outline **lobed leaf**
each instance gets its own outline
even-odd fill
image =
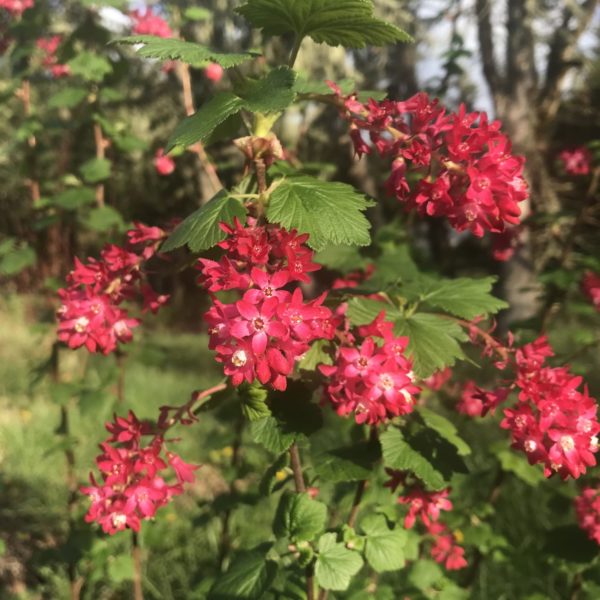
[[[217,127],[223,123],[230,117],[240,111],[244,103],[241,98],[230,92],[221,92],[204,104],[192,115],[187,117],[179,123],[169,138],[164,151],[168,152],[176,146],[186,147],[198,142],[205,142]]]
[[[266,215],[269,222],[278,223],[288,229],[295,228],[301,233],[309,233],[308,245],[318,251],[329,245],[350,245],[367,246],[370,242],[370,224],[363,213],[371,203],[366,196],[358,192],[351,186],[343,183],[322,181],[309,176],[298,176],[283,179],[271,194]]]
[[[392,529],[389,528],[386,518],[382,515],[370,515],[361,522],[361,528],[366,536],[365,557],[370,566],[378,573],[402,569],[405,564],[404,548],[408,539],[407,531],[399,527]]]
[[[293,541],[310,541],[325,529],[327,514],[327,505],[312,499],[307,493],[299,494],[287,490],[282,495],[275,516],[273,524],[273,532],[278,537],[288,537]]]
[[[194,43],[175,38],[165,38],[148,35],[134,35],[118,39],[114,42],[119,44],[142,45],[136,50],[139,55],[146,58],[153,58],[161,60],[179,60],[190,65],[203,67],[209,62],[215,62],[225,68],[234,67],[259,55],[251,52],[235,53],[225,53]]]
[[[357,552],[347,549],[344,544],[336,542],[336,533],[326,533],[319,539],[318,546],[318,555],[315,566],[315,574],[318,585],[327,590],[337,590],[342,591],[347,589],[353,576],[360,570],[363,564],[363,560]]]
[[[374,465],[381,457],[379,445],[364,441],[349,446],[332,449],[315,457],[314,464],[315,471],[321,479],[334,483],[356,481],[367,479],[372,475]]]
[[[454,473],[462,473],[467,472],[464,462],[457,452],[456,448],[432,430],[421,430],[414,434],[403,432],[394,427],[390,427],[387,431],[380,436],[384,464],[388,467],[404,471],[411,471],[422,481],[427,488],[437,490],[447,487]]]
[[[299,39],[308,36],[318,43],[325,43],[332,46],[342,45],[349,48],[363,48],[369,45],[381,46],[401,41],[411,41],[411,37],[398,27],[372,16],[374,7],[372,0],[249,0],[236,11],[244,16],[253,26],[260,28],[268,35],[281,35],[292,31]]]
[[[227,190],[221,190],[206,204],[186,218],[173,232],[161,247],[161,252],[167,252],[185,245],[193,252],[199,252],[211,248],[224,239],[226,235],[219,225],[222,222],[231,224],[236,216],[243,223],[246,218],[246,211],[242,204],[237,200],[229,196]]]
[[[235,558],[226,572],[214,584],[208,594],[209,600],[258,600],[264,597],[274,580],[278,569],[277,563],[265,557],[271,544],[264,544],[252,550],[242,553]]]

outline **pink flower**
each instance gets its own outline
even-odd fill
[[[207,78],[208,79],[214,82],[218,82],[221,80],[224,71],[222,66],[217,63],[211,63],[204,69],[204,73]]]
[[[243,294],[242,299],[226,304],[213,298],[213,305],[203,316],[209,327],[209,348],[216,350],[216,360],[223,364],[225,373],[234,385],[257,380],[278,390],[286,389],[288,376],[292,373],[296,360],[308,351],[311,342],[317,339],[330,339],[334,336],[336,320],[329,309],[323,306],[325,294],[309,302],[305,301],[299,286],[291,292],[281,288],[294,285],[297,280],[309,280],[306,273],[320,268],[312,260],[313,252],[303,245],[308,236],[298,236],[296,231],[287,231],[275,225],[258,226],[253,218],[244,226],[235,218],[233,225],[222,223],[221,227],[228,236],[218,245],[226,252],[219,261],[200,259],[201,281],[209,291],[236,290]]]
[[[85,518],[86,522],[98,522],[105,532],[111,535],[128,528],[139,532],[142,520],[154,517],[158,509],[166,504],[175,496],[183,493],[182,482],[193,482],[193,472],[197,467],[187,464],[177,455],[165,449],[163,439],[160,433],[153,434],[150,428],[138,420],[134,413],[130,411],[127,418],[115,417],[113,423],[107,423],[106,427],[111,436],[100,446],[103,452],[96,459],[97,466],[102,476],[103,482],[99,484],[91,473],[90,476],[91,485],[82,487],[80,491],[90,497],[91,505]],[[176,479],[176,483],[171,485],[164,480],[170,468]],[[142,436],[153,436],[147,445],[142,445]],[[163,453],[168,460],[168,464],[163,458]]]
[[[434,537],[434,543],[431,549],[431,555],[434,560],[439,563],[443,563],[447,570],[459,570],[469,565],[464,557],[465,550],[456,543],[456,539],[454,535],[450,533],[446,526],[443,525],[438,528],[433,528],[430,532]]]
[[[380,315],[369,326],[359,329],[359,334],[365,338],[361,345],[353,344],[339,347],[334,365],[320,365],[319,370],[328,378],[324,390],[324,397],[340,415],[353,415],[357,423],[374,424],[385,421],[396,416],[412,412],[416,396],[420,390],[413,382],[412,365],[404,353],[407,342],[406,338],[394,338],[390,330],[384,326]],[[384,331],[385,339],[383,346],[377,345],[374,338],[369,333],[374,330],[380,335]]]
[[[173,159],[168,156],[164,154],[164,148],[158,148],[155,154],[154,165],[156,170],[159,175],[165,176],[169,175],[173,173],[175,169],[175,163]]]
[[[135,10],[130,13],[130,16],[133,21],[132,34],[149,35],[165,38],[173,37],[173,33],[168,23],[161,17],[153,12],[152,9],[147,8],[144,10]]]
[[[565,172],[571,175],[589,175],[592,158],[591,152],[584,145],[570,150],[566,149],[560,152],[559,157],[563,163],[563,165]]]
[[[58,78],[70,75],[70,69],[68,65],[63,64],[59,64],[56,55],[57,50],[61,43],[62,39],[58,34],[47,38],[41,38],[36,41],[37,48],[42,51],[42,63],[48,70],[54,78]]]
[[[590,272],[586,272],[582,280],[581,285],[584,294],[590,299],[596,310],[600,311],[600,274]]]
[[[575,508],[579,525],[587,534],[589,538],[595,541],[600,545],[600,489],[597,487],[586,487],[579,496],[575,498]]]
[[[501,233],[507,226],[519,223],[520,212],[519,203],[527,198],[527,186],[523,177],[523,158],[512,155],[510,142],[500,131],[500,122],[489,123],[486,113],[467,113],[464,105],[455,113],[448,113],[438,100],[432,100],[422,92],[403,102],[381,101],[358,102],[355,96],[342,97],[338,87],[333,85],[334,92],[342,98],[342,115],[350,124],[350,133],[358,155],[369,153],[373,147],[383,156],[392,156],[391,173],[386,183],[388,193],[423,215],[447,217],[451,225],[459,231],[468,230],[480,237],[487,231]],[[364,136],[368,134],[372,145],[366,144]],[[416,180],[416,186],[409,183]]]
[[[600,431],[600,424],[597,419],[597,405],[595,399],[590,397],[586,388],[582,392],[578,390],[582,378],[571,374],[567,368],[545,366],[545,359],[554,354],[544,336],[518,350],[515,354],[517,371],[515,385],[519,390],[517,406],[503,411],[505,416],[500,426],[511,431],[513,447],[525,452],[530,464],[542,463],[544,467],[544,474],[548,477],[557,472],[562,479],[570,477],[577,478],[586,472],[587,468],[596,465],[595,454],[598,450],[598,435]]]
[[[84,346],[91,352],[100,351],[107,354],[116,350],[119,343],[128,343],[133,337],[132,330],[140,324],[139,319],[131,318],[126,310],[119,306],[124,302],[141,298],[144,308],[154,312],[168,300],[168,296],[157,294],[146,281],[141,269],[141,263],[153,256],[165,235],[161,229],[148,227],[136,222],[135,229],[128,232],[128,248],[123,248],[109,244],[101,251],[101,260],[91,259],[85,264],[76,258],[74,268],[67,278],[68,287],[58,291],[62,304],[57,312],[58,324],[58,339],[74,349]]]
[[[448,381],[452,376],[452,369],[449,367],[447,367],[441,371],[437,371],[429,377],[423,381],[423,385],[432,390],[436,391],[441,389]]]
[[[34,0],[0,0],[0,9],[4,9],[13,15],[18,16],[22,14],[26,10],[34,6]]]

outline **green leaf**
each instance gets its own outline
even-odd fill
[[[332,46],[342,45],[351,48],[363,48],[368,45],[386,45],[401,41],[410,41],[411,37],[399,28],[373,16],[373,2],[369,0],[250,0],[237,10],[254,26],[262,29],[266,35],[280,35],[290,32],[295,33],[299,39],[309,35],[316,43],[326,43]]]
[[[301,233],[308,233],[310,237],[307,244],[316,250],[322,249],[329,244],[336,245],[351,245],[365,246],[370,244],[370,224],[363,213],[371,203],[364,195],[356,191],[352,186],[337,182],[328,182],[307,176],[284,178],[271,194],[267,210],[267,218],[270,222],[277,223],[288,229],[295,228]]]
[[[133,560],[131,556],[127,554],[122,554],[115,557],[109,557],[108,566],[107,570],[109,579],[114,583],[121,583],[127,581],[132,581],[134,572],[133,564]]]
[[[110,206],[103,206],[92,209],[89,214],[82,220],[86,227],[95,231],[104,232],[114,228],[120,230],[124,229],[125,225],[124,221],[121,215],[117,210]]]
[[[448,366],[453,366],[457,359],[464,359],[464,354],[460,346],[460,342],[468,341],[468,337],[458,323],[437,315],[425,313],[416,313],[409,317],[397,320],[395,330],[399,336],[407,336],[410,340],[406,351],[414,358],[413,369],[417,376],[424,378],[428,377],[436,371],[441,370]]]
[[[112,73],[113,68],[109,60],[92,52],[86,51],[80,53],[74,58],[67,63],[70,69],[72,75],[78,75],[88,81],[97,82],[101,82],[107,74]]]
[[[148,35],[135,35],[116,40],[114,43],[135,45],[142,44],[136,51],[141,57],[165,60],[179,60],[193,66],[203,67],[209,62],[215,62],[226,68],[234,67],[259,55],[251,52],[236,53],[225,53],[210,49],[202,45],[174,38],[164,38]]]
[[[51,204],[65,210],[75,210],[83,206],[91,204],[95,202],[95,192],[93,189],[86,187],[81,187],[79,188],[71,188],[60,193],[50,199]]]
[[[546,479],[541,469],[528,463],[524,456],[507,447],[505,442],[493,445],[492,450],[498,459],[503,470],[512,473],[522,481],[532,487],[536,487]]]
[[[294,71],[287,67],[283,66],[272,70],[263,78],[255,81],[247,81],[245,87],[238,93],[244,100],[243,108],[255,113],[269,113],[282,111],[286,108],[294,101],[295,95],[294,86],[296,75]]]
[[[436,562],[426,559],[422,559],[415,562],[408,577],[409,581],[418,589],[424,591],[429,589],[442,579],[444,578],[443,571]]]
[[[210,100],[199,108],[197,112],[180,122],[170,137],[166,145],[165,151],[168,152],[176,146],[187,147],[199,141],[203,142],[207,140],[214,130],[228,118],[240,111],[244,103],[242,99],[230,92],[223,92],[216,95]]]
[[[396,427],[391,427],[380,436],[384,464],[388,467],[404,471],[412,471],[429,489],[438,490],[447,487],[454,473],[462,473],[467,472],[464,462],[458,454],[456,448],[431,429],[420,430],[413,434],[406,432],[402,433]]]
[[[264,597],[271,585],[276,575],[278,566],[274,561],[265,558],[271,544],[266,544],[249,551],[239,554],[234,560],[225,574],[218,579],[212,587],[208,595],[209,600],[258,600]]]
[[[381,310],[385,310],[387,319],[393,322],[396,335],[406,336],[410,339],[406,352],[413,357],[413,369],[419,378],[426,378],[436,371],[455,364],[456,360],[464,358],[464,354],[460,346],[461,342],[468,341],[468,337],[459,324],[452,320],[435,314],[417,312],[407,317],[403,316],[397,308],[387,303],[365,298],[353,297],[348,303],[348,317],[353,325],[363,325],[372,321]]]
[[[251,422],[250,427],[250,433],[255,442],[259,443],[272,452],[278,454],[287,450],[297,438],[295,432],[284,432],[276,418],[272,417],[265,417],[265,418]]]
[[[278,537],[288,537],[293,541],[310,541],[324,530],[327,516],[327,505],[312,499],[307,493],[299,494],[286,490],[282,495],[276,512],[273,524],[273,532]]]
[[[329,95],[333,93],[333,91],[325,81],[310,81],[303,77],[299,76],[294,85],[295,92],[299,94],[314,94]],[[345,79],[336,80],[336,84],[341,90],[342,94],[347,95],[353,92],[356,88],[356,83],[354,79],[344,78]]]
[[[283,392],[271,392],[270,397],[270,407],[273,416],[251,422],[250,431],[254,440],[273,452],[278,454],[288,449],[293,442],[300,436],[308,437],[321,428],[322,424],[322,413],[320,407],[311,402],[312,391],[301,382],[297,381],[289,381],[287,389]]]
[[[189,21],[201,21],[209,19],[212,15],[211,11],[204,8],[198,7],[187,7],[184,12],[184,18]]]
[[[231,224],[236,216],[244,224],[246,219],[246,211],[243,205],[237,200],[229,196],[227,190],[221,190],[206,204],[190,215],[178,226],[161,247],[161,252],[166,252],[187,245],[192,252],[198,252],[209,249],[225,238],[227,234],[218,226],[222,222]]]
[[[471,449],[467,443],[460,437],[454,424],[443,416],[436,413],[423,406],[416,407],[416,409],[426,425],[434,430],[455,447],[461,456],[465,456],[471,454]]]
[[[16,275],[25,269],[35,264],[37,258],[34,249],[30,247],[27,243],[22,242],[22,243],[13,244],[10,251],[4,253],[0,258],[0,274],[7,276],[12,276]]]
[[[400,292],[410,300],[417,300],[467,320],[471,320],[479,316],[486,316],[490,314],[494,314],[508,306],[506,302],[495,297],[490,293],[493,285],[496,281],[497,277],[489,277],[478,279],[465,278],[447,279],[438,279],[426,276],[422,276],[417,279],[400,286]]]
[[[330,365],[334,363],[331,354],[325,350],[331,347],[331,342],[327,340],[316,340],[298,363],[298,369],[312,372],[316,369],[318,365],[323,364]]]
[[[347,589],[353,576],[360,570],[363,564],[363,560],[357,552],[347,549],[344,544],[336,542],[336,533],[326,533],[319,539],[318,546],[318,555],[315,566],[315,574],[318,585],[327,590],[337,590],[342,591]]]
[[[88,90],[84,88],[72,87],[67,87],[54,94],[48,99],[47,104],[49,108],[73,108],[82,102],[88,95]]]
[[[259,491],[262,495],[267,496],[273,493],[279,484],[285,481],[287,477],[282,473],[289,463],[289,456],[287,452],[283,452],[274,463],[267,468],[259,484]]]
[[[111,164],[109,160],[104,158],[94,158],[84,163],[79,169],[82,176],[86,182],[94,184],[100,182],[109,178],[111,173]]]
[[[372,475],[375,462],[381,458],[381,452],[378,444],[365,441],[356,443],[351,446],[337,448],[323,453],[315,457],[314,464],[315,471],[321,479],[334,483],[366,480]]]
[[[268,397],[268,391],[256,381],[251,384],[246,384],[238,388],[238,393],[241,399],[242,411],[249,421],[255,421],[267,417],[271,415],[271,411],[266,402]]]
[[[316,262],[332,270],[339,271],[344,274],[363,268],[367,261],[362,257],[358,248],[351,246],[328,246],[316,254],[314,258]]]
[[[372,568],[378,573],[402,569],[405,564],[404,548],[408,538],[407,532],[400,528],[390,529],[386,519],[383,515],[370,515],[361,522],[361,528],[366,535],[365,558]]]

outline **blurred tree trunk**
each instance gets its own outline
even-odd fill
[[[536,66],[536,40],[533,22],[537,10],[542,10],[534,0],[506,0],[506,54],[505,67],[502,71],[498,65],[492,28],[492,0],[476,0],[476,8],[479,44],[483,71],[494,102],[497,115],[502,121],[513,142],[515,150],[526,157],[526,175],[530,188],[530,200],[524,208],[524,218],[533,210],[536,214],[552,214],[558,211],[559,203],[544,156],[551,136],[552,120],[558,108],[562,82],[567,72],[574,64],[572,60],[578,39],[590,23],[597,0],[585,0],[580,3],[563,1],[560,23],[548,43],[548,58],[544,74],[538,74]],[[520,248],[505,266],[502,279],[503,294],[511,306],[504,319],[504,325],[533,317],[540,307],[540,290],[536,280],[536,271],[540,254],[534,231],[523,231]]]

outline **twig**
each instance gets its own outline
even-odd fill
[[[27,142],[29,147],[30,177],[27,181],[30,189],[31,198],[34,205],[40,201],[41,195],[39,182],[34,178],[35,168],[35,157],[34,150],[37,145],[37,138],[33,134],[28,137]],[[23,104],[23,111],[26,118],[29,118],[31,114],[31,86],[28,79],[24,79],[21,87],[16,94]]]
[[[103,135],[102,129],[99,123],[94,123],[94,129],[93,127],[96,153],[96,157],[99,161],[105,159],[106,153],[105,151],[108,144],[108,142]],[[104,183],[99,182],[96,186],[96,203],[99,209],[105,206],[105,188]]]
[[[296,441],[290,446],[289,451],[290,461],[294,477],[295,489],[298,494],[307,492],[298,447]],[[312,563],[307,566],[305,571],[306,579],[306,586],[307,600],[314,600],[314,568]]]
[[[144,600],[142,582],[142,562],[141,549],[139,545],[138,533],[132,530],[132,547],[133,569],[133,578],[134,600]]]
[[[77,496],[77,478],[75,470],[75,456],[72,447],[67,445],[64,452],[66,467],[66,483],[68,494],[67,501],[68,523],[69,532],[72,532],[74,521],[74,513],[76,508]],[[83,583],[83,579],[77,576],[76,561],[69,559],[67,565],[71,600],[79,600],[81,590]],[[55,342],[52,347],[50,361],[51,375],[51,379],[54,385],[60,384],[60,369],[59,360],[60,342]],[[64,437],[69,445],[70,426],[68,406],[64,403],[61,407],[61,420],[59,431]]]
[[[208,178],[211,188],[211,197],[224,187],[218,175],[215,167],[208,156],[201,141],[188,148],[197,155],[201,166]],[[187,116],[192,116],[195,112],[195,108],[193,96],[190,70],[189,65],[178,61],[177,66],[177,73],[182,86],[183,99],[185,111]]]

